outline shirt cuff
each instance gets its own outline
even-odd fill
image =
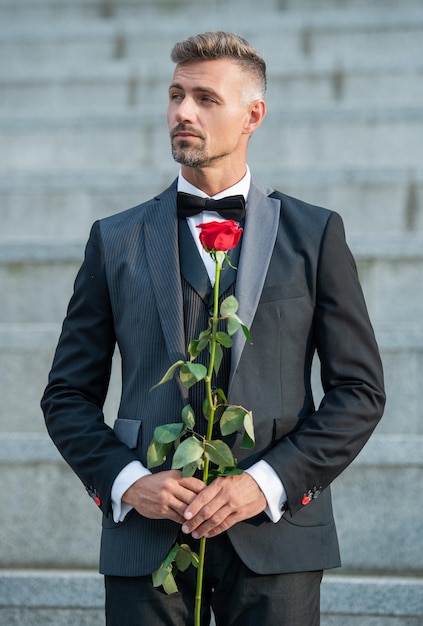
[[[133,507],[126,503],[122,502],[122,497],[126,490],[139,479],[152,473],[148,469],[144,467],[142,463],[138,461],[132,461],[122,469],[115,479],[111,491],[111,500],[113,515],[113,519],[115,523],[122,522]]]
[[[256,481],[263,493],[267,501],[267,505],[265,512],[274,523],[278,522],[281,518],[285,510],[285,506],[287,499],[287,495],[283,484],[275,470],[264,460],[260,460],[245,471]]]

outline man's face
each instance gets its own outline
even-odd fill
[[[250,106],[243,101],[243,95],[249,79],[248,74],[243,72],[237,63],[229,59],[220,59],[215,61],[207,61],[189,62],[177,65],[169,91],[169,101],[167,119],[170,133],[173,158],[184,166],[194,168],[202,168],[229,163],[240,155],[244,159],[250,133],[248,124],[250,117]]]

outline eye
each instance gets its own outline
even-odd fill
[[[208,96],[205,95],[200,98],[201,102],[202,102],[206,104],[215,104],[216,102],[217,101],[210,96]]]
[[[179,100],[183,99],[183,95],[181,93],[177,92],[174,92],[169,94],[169,99],[173,101],[178,100]]]

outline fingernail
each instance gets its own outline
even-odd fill
[[[183,525],[181,530],[182,530],[183,533],[187,534],[189,533],[189,529],[187,525]]]
[[[199,538],[199,534],[197,532],[193,532],[192,535],[192,536],[194,539],[198,539]]]
[[[194,515],[190,512],[185,512],[184,515],[185,519],[190,520],[193,516]]]

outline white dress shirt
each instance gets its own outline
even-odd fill
[[[283,484],[274,469],[265,460],[260,460],[244,471],[252,476],[264,494],[267,501],[266,513],[275,524],[282,517],[285,503],[287,498]],[[117,476],[112,486],[111,495],[113,518],[116,523],[123,520],[132,507],[122,501],[122,497],[126,490],[139,479],[151,473],[140,461],[132,461]],[[202,213],[186,219],[208,273],[212,286],[214,285],[215,275],[215,263],[209,254],[204,249],[199,239],[199,230],[196,225],[212,221],[225,221],[218,213],[211,211],[203,211]],[[243,195],[247,201],[251,178],[250,170],[247,165],[247,171],[243,179],[231,187],[215,195],[212,199],[220,199],[230,195]],[[205,198],[209,196],[185,180],[180,171],[178,179],[178,190]]]

